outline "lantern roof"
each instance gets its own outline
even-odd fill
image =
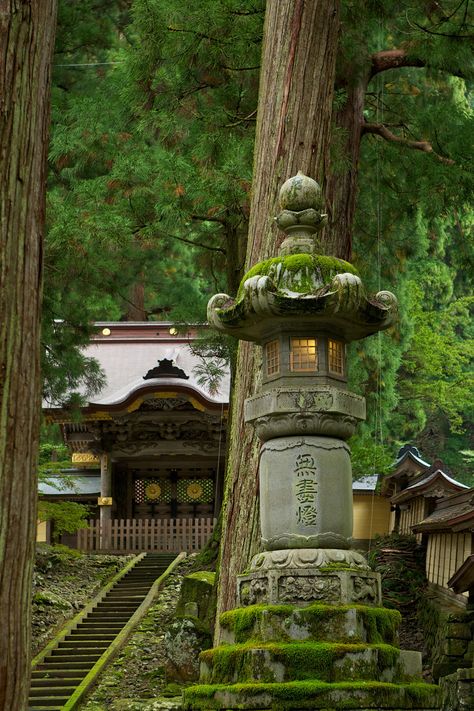
[[[208,320],[216,329],[244,340],[260,342],[270,334],[280,331],[311,328],[337,335],[347,342],[361,339],[391,326],[397,318],[397,299],[390,291],[380,291],[374,296],[368,296],[358,272],[350,263],[338,258],[316,253],[319,246],[316,234],[326,222],[326,215],[321,212],[321,191],[317,182],[299,173],[283,185],[280,192],[280,203],[282,210],[276,219],[278,226],[287,235],[280,247],[278,256],[255,264],[244,276],[235,299],[226,294],[216,294],[208,303]]]

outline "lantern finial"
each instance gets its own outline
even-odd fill
[[[304,253],[311,253],[315,251],[315,233],[321,229],[327,222],[327,215],[321,211],[323,202],[321,188],[316,181],[299,171],[296,176],[289,178],[280,189],[279,197],[282,211],[276,218],[278,227],[288,235],[278,250],[280,255]]]

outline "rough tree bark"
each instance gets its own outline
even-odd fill
[[[50,72],[55,30],[56,0],[0,0],[0,356],[0,699],[0,711],[21,711],[26,708],[29,687],[30,591],[36,528],[37,483],[36,478],[40,408],[40,313],[42,282],[41,266],[46,176],[46,156],[49,119]]]
[[[322,182],[329,163],[329,141],[339,23],[339,0],[280,0],[267,4],[265,21],[257,123],[253,186],[246,264],[247,268],[259,260],[276,255],[279,236],[273,219],[279,210],[277,202],[279,189],[283,182],[300,170]],[[242,343],[239,348],[233,399],[219,569],[218,613],[235,606],[236,575],[244,570],[258,545],[259,533],[257,498],[257,462],[259,445],[251,430],[243,424],[243,400],[255,391],[257,366],[260,356],[259,349],[250,344]]]

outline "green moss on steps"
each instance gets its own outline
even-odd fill
[[[191,711],[218,709],[236,709],[240,708],[269,709],[273,711],[287,711],[295,709],[386,709],[438,709],[440,700],[439,687],[426,684],[392,684],[380,682],[343,682],[332,684],[316,681],[270,684],[200,685],[186,689],[184,696],[184,709]]]
[[[221,683],[226,683],[259,681],[274,682],[294,680],[316,679],[331,682],[354,679],[376,679],[385,672],[389,673],[392,680],[399,658],[399,650],[389,645],[347,644],[340,644],[329,642],[306,642],[279,643],[275,642],[263,643],[248,642],[240,645],[226,645],[202,652],[200,657],[209,671],[202,672],[201,679]]]

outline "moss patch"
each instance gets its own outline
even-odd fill
[[[370,708],[375,709],[392,708],[437,708],[439,703],[439,687],[421,683],[399,685],[380,682],[343,682],[332,684],[316,681],[269,684],[236,684],[231,686],[221,685],[200,685],[186,690],[184,707],[188,709],[226,709],[232,702],[232,708],[246,708],[245,702],[247,698],[253,702],[248,707],[259,708],[256,704],[257,699],[264,699],[265,708],[270,708],[274,711],[284,711],[288,709],[313,709],[322,708],[353,709]]]
[[[370,680],[379,678],[386,671],[395,672],[399,657],[399,650],[389,645],[381,644],[376,645],[321,642],[260,643],[249,642],[242,645],[226,645],[202,652],[201,659],[206,665],[207,670],[201,679],[215,683],[244,683],[316,680],[332,683],[337,683],[343,680]]]
[[[210,585],[214,585],[215,581],[216,573],[209,571],[200,571],[190,574],[185,578],[189,578],[205,582]]]
[[[245,281],[257,275],[268,276],[274,281],[278,289],[286,288],[299,293],[311,293],[329,283],[336,274],[347,273],[358,275],[358,271],[348,262],[334,257],[312,254],[295,254],[269,259],[256,264],[243,276],[237,295],[237,302],[243,297]]]

